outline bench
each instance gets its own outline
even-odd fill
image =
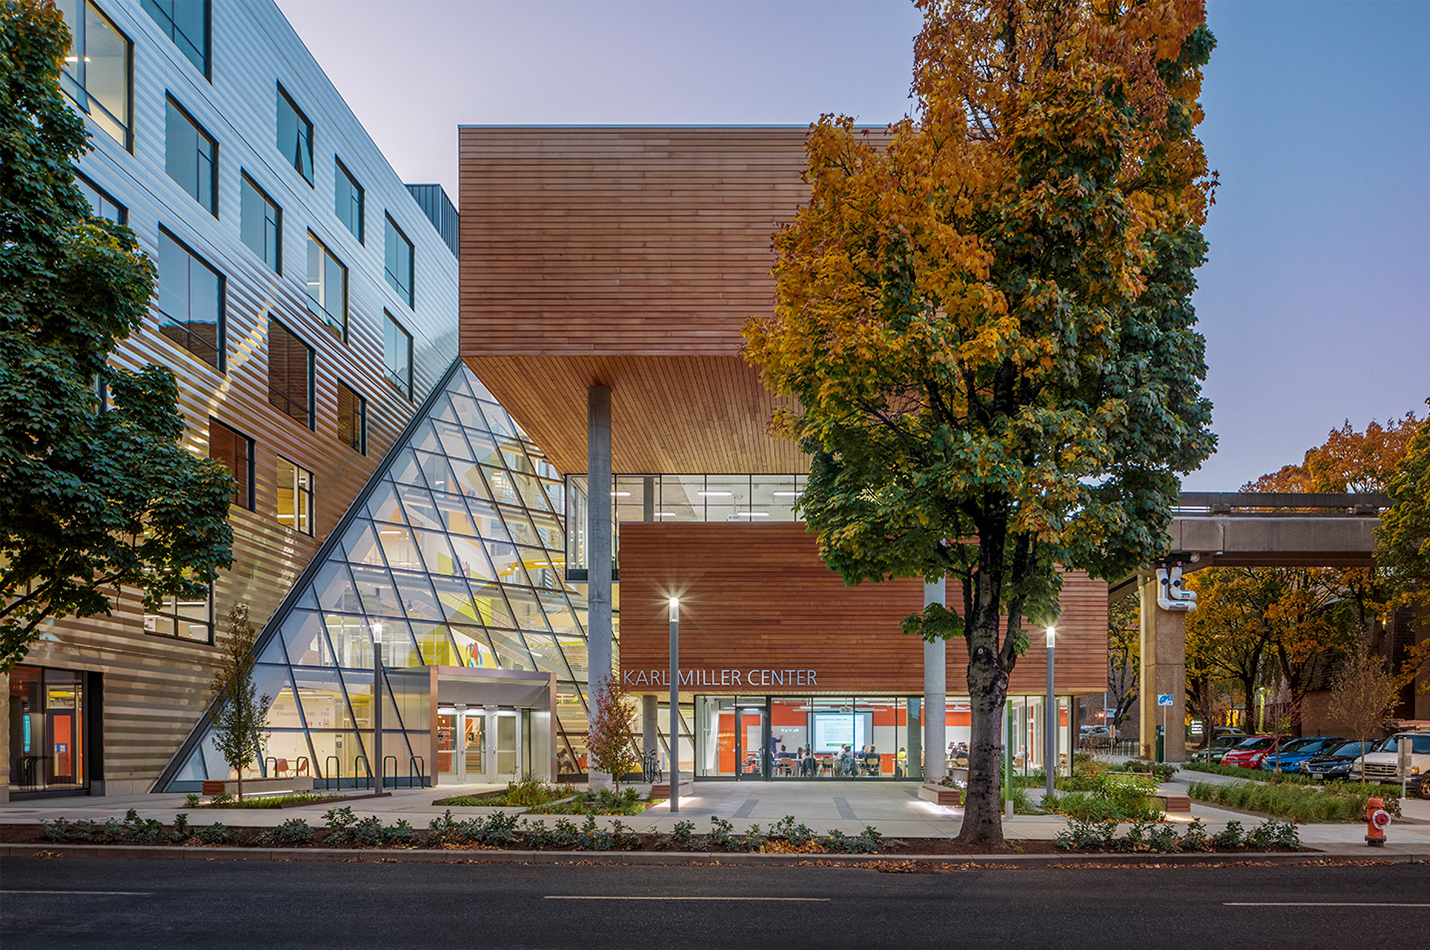
[[[962,805],[962,791],[956,788],[929,783],[925,783],[920,786],[918,793],[919,798],[941,806],[958,807]]]
[[[1159,794],[1155,796],[1162,804],[1166,813],[1191,814],[1191,801],[1189,796],[1181,795]]]
[[[651,786],[651,797],[654,799],[670,799],[670,781],[656,783]],[[693,786],[691,781],[687,780],[680,780],[679,785],[680,796],[685,797],[691,795]]]

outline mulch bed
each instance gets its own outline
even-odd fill
[[[1112,853],[1089,849],[1077,852],[1060,851],[1052,841],[1043,839],[1019,839],[1007,841],[1004,847],[974,847],[965,845],[952,838],[884,838],[874,857],[897,857],[907,855],[947,855]],[[0,823],[0,844],[51,844],[43,840],[39,823]],[[667,835],[642,834],[638,847],[622,849],[637,852],[680,852],[684,850],[674,845]],[[212,845],[216,848],[252,846],[253,839],[268,828],[233,826],[237,837],[232,845]],[[335,847],[328,840],[331,834],[325,827],[314,828],[313,840],[310,844],[290,846],[295,849]],[[825,856],[821,852],[787,849],[776,853],[805,854],[814,862]],[[1221,853],[1237,854],[1257,854],[1291,849],[1246,849]],[[448,845],[447,850],[494,850],[487,847],[474,845]],[[425,831],[419,831],[411,847],[429,847]],[[378,851],[387,849],[346,846],[355,851]],[[144,846],[174,847],[165,841]],[[512,850],[528,850],[528,845],[517,843]],[[725,853],[747,853],[740,849],[723,849]],[[720,853],[713,848],[706,853]]]

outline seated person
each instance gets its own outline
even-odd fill
[[[881,774],[881,769],[882,765],[881,758],[877,752],[876,747],[872,744],[866,748],[864,759],[864,764],[866,772],[871,775],[877,776]]]

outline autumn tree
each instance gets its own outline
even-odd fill
[[[846,118],[824,117],[810,128],[806,146],[810,201],[776,237],[775,312],[746,324],[747,354],[774,393],[797,397],[798,408],[776,416],[774,430],[799,441],[812,463],[800,507],[826,563],[849,584],[899,577],[949,578],[955,610],[937,605],[906,620],[905,629],[929,639],[966,638],[972,712],[969,785],[961,841],[1001,844],[1000,783],[1001,719],[1010,673],[1028,644],[1023,618],[1042,624],[1056,617],[1061,565],[1117,576],[1162,553],[1179,479],[1211,453],[1210,404],[1199,393],[1206,366],[1190,297],[1206,250],[1201,231],[1211,186],[1196,128],[1201,72],[1214,44],[1199,0],[1134,5],[1068,0],[919,0],[925,23],[916,41],[912,92],[917,112],[874,137]]]
[[[155,270],[128,228],[94,217],[74,180],[74,160],[89,147],[86,127],[60,91],[59,74],[71,40],[63,18],[52,4],[38,0],[0,0],[0,331],[0,650],[0,673],[22,660],[44,621],[109,613],[121,587],[140,588],[151,610],[168,598],[205,599],[217,571],[230,565],[231,532],[227,519],[233,481],[222,464],[193,456],[178,444],[184,428],[172,372],[152,364],[135,373],[109,365],[109,356],[127,335],[141,327],[153,291]]]
[[[1366,644],[1360,643],[1344,660],[1332,681],[1329,712],[1337,721],[1337,727],[1361,743],[1362,755],[1369,740],[1379,738],[1386,726],[1391,710],[1397,701],[1400,687],[1382,659],[1370,651]]]
[[[622,777],[640,767],[641,763],[635,740],[635,707],[615,675],[604,679],[595,696],[595,707],[589,722],[586,744],[591,770],[611,775],[618,793]]]
[[[243,771],[261,757],[267,733],[267,714],[272,703],[272,696],[258,695],[254,676],[256,631],[249,619],[249,611],[246,605],[239,604],[232,607],[227,619],[227,635],[220,644],[222,651],[210,690],[211,703],[209,713],[213,723],[212,734],[214,745],[237,776],[237,796],[242,801]]]

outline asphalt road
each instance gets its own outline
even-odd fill
[[[604,948],[869,948],[873,947],[1208,948],[1338,947],[1420,950],[1430,947],[1430,865],[1359,868],[1273,868],[959,871],[934,874],[899,874],[849,869],[485,865],[45,860],[23,859],[0,862],[0,941],[6,950],[104,948],[525,948],[593,950]]]

